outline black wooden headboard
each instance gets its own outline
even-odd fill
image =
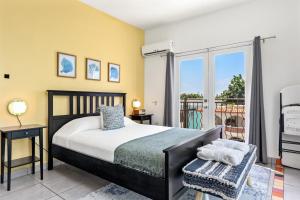
[[[58,129],[68,122],[74,119],[89,116],[93,116],[98,115],[96,107],[103,104],[108,105],[115,105],[115,98],[121,98],[120,104],[122,102],[124,109],[124,115],[126,112],[126,93],[99,92],[77,91],[48,90],[48,149],[51,153],[51,148],[52,140],[53,136]],[[54,115],[54,97],[57,96],[67,97],[68,101],[68,110],[69,110],[68,114],[62,115]],[[73,104],[76,100],[76,105]]]

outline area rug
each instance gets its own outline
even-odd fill
[[[276,160],[275,169],[275,174],[273,187],[272,192],[272,200],[283,200],[284,198],[284,169],[281,163],[281,160]]]
[[[283,173],[274,171],[268,168],[263,167],[256,165],[250,170],[250,175],[252,178],[252,187],[249,187],[246,185],[240,198],[240,199],[245,200],[280,200],[280,197],[283,192],[283,187],[281,188],[281,184],[276,180],[282,181],[282,187],[283,185]],[[150,200],[150,199],[136,193],[127,189],[112,183],[101,188],[94,192],[93,192],[82,198],[79,200]],[[181,196],[178,200],[195,200],[195,191],[189,190]],[[210,200],[219,200],[221,199],[213,196],[208,196]],[[275,195],[276,191],[279,195]],[[282,193],[281,194],[280,189],[282,189]]]

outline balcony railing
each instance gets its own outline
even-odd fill
[[[244,141],[245,137],[245,98],[229,98],[225,99],[217,98],[215,101],[215,125],[225,125],[225,137],[228,139],[232,139],[242,141]],[[181,127],[186,128],[198,129],[202,129],[203,125],[203,119],[204,99],[187,99],[185,100],[181,100],[180,107],[180,119]]]

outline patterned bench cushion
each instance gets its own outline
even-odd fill
[[[241,192],[246,182],[249,173],[251,168],[256,160],[256,146],[250,144],[250,149],[249,153],[247,153],[242,161],[239,165],[235,166],[231,166],[220,162],[203,160],[197,158],[189,163],[183,168],[184,178],[183,182],[184,186],[220,197],[224,199],[233,200],[238,199]]]

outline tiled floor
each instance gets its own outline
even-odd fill
[[[296,200],[300,199],[300,170],[289,168],[285,168],[284,171],[284,192],[285,200]]]
[[[91,192],[96,190],[102,187],[108,183],[108,182],[100,178],[94,176],[78,169],[67,165],[62,165],[55,167],[55,170],[49,171],[44,171],[44,180],[40,181],[38,172],[36,175],[28,175],[14,179],[12,180],[12,184],[11,191],[7,193],[6,186],[6,182],[0,186],[0,199],[3,200],[59,200],[63,199],[70,200],[74,200],[84,196]]]
[[[70,200],[75,200],[86,195],[87,194],[100,188],[109,183],[102,179],[70,166],[66,165],[61,165],[56,167],[55,166],[55,170],[49,171],[45,171],[45,176],[43,181],[39,181],[39,172],[35,175],[29,175],[17,178],[12,181],[12,190],[9,192],[6,191],[6,184],[0,185],[0,199],[3,200],[59,200],[63,199]],[[296,200],[300,199],[300,170],[293,169],[289,168],[285,168],[285,186],[284,184],[285,192],[285,200]]]

